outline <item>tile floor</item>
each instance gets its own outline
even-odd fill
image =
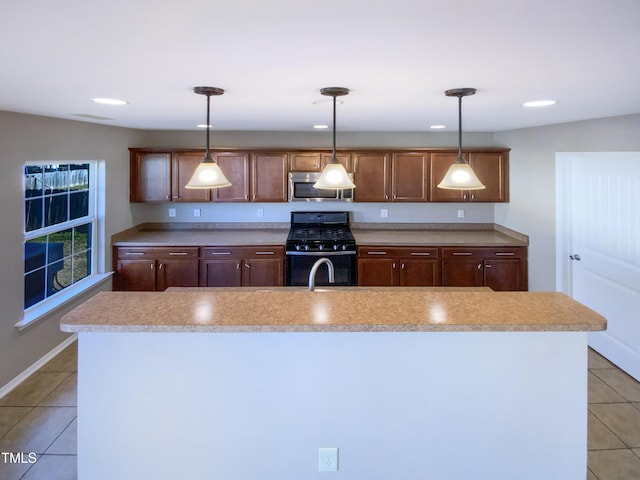
[[[75,343],[67,348],[0,401],[0,452],[34,452],[38,455],[36,463],[29,463],[29,458],[25,456],[22,463],[5,462],[0,455],[0,480],[76,480],[77,347]],[[640,384],[594,351],[589,350],[588,468],[587,480],[640,480]]]

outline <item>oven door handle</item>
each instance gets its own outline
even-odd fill
[[[290,252],[286,252],[286,255],[295,256],[309,256],[326,257],[337,256],[356,255],[356,251],[336,251],[322,252],[292,251]]]

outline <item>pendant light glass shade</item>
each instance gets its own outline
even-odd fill
[[[333,96],[333,142],[332,157],[323,169],[319,178],[312,187],[319,189],[353,189],[355,186],[345,168],[336,158],[336,97],[346,95],[350,92],[347,88],[339,87],[329,87],[321,89],[321,95]]]
[[[480,181],[468,163],[463,158],[459,157],[448,169],[442,181],[437,186],[438,188],[447,189],[456,189],[475,190],[484,189],[485,187]]]
[[[476,93],[476,89],[470,88],[459,88],[445,91],[445,95],[458,97],[458,157],[454,163],[450,166],[441,182],[436,187],[443,189],[453,189],[478,190],[486,188],[480,181],[471,167],[462,155],[462,97],[472,95]]]
[[[231,184],[215,161],[211,158],[209,150],[210,144],[210,99],[211,95],[222,95],[225,90],[215,87],[194,87],[195,93],[207,96],[206,148],[205,157],[197,167],[188,183],[185,186],[186,189],[204,189],[219,188],[231,186]]]
[[[197,167],[185,188],[190,189],[205,189],[226,187],[231,185],[231,184],[215,161],[210,156],[206,156]]]

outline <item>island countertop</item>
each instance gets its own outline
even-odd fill
[[[606,319],[565,295],[557,292],[496,292],[478,289],[354,287],[350,288],[319,288],[313,293],[301,287],[278,287],[274,288],[215,288],[175,289],[163,292],[101,292],[62,317],[61,330],[68,332],[434,332],[457,331],[463,332],[504,331],[598,331],[606,329]]]

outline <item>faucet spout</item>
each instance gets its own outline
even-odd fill
[[[317,260],[312,267],[310,271],[309,278],[309,291],[314,291],[315,285],[315,279],[317,271],[322,264],[326,264],[328,269],[328,279],[329,283],[335,283],[334,266],[332,262],[329,258],[324,257]]]

